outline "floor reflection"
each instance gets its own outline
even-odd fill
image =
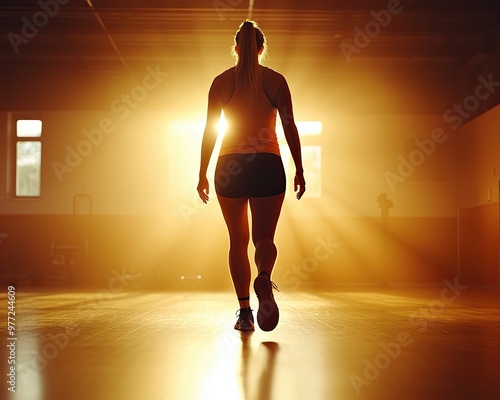
[[[205,366],[201,372],[210,372],[202,377],[203,382],[197,398],[210,399],[253,400],[269,400],[273,398],[273,383],[275,363],[279,348],[279,343],[268,341],[258,343],[254,338],[254,332],[236,332],[223,332],[214,358],[205,360]],[[239,335],[240,342],[236,345],[237,335]]]
[[[251,400],[268,400],[272,398],[274,373],[275,363],[279,347],[278,343],[274,342],[262,342],[259,347],[259,354],[263,361],[260,363],[261,369],[259,372],[257,385],[254,386],[258,388],[258,394]]]
[[[241,373],[240,375],[242,391],[242,399],[250,399],[251,391],[251,382],[250,378],[251,366],[251,362],[253,354],[251,342],[254,332],[240,332],[241,344],[241,361],[240,365]]]
[[[433,308],[442,289],[430,289],[411,292],[349,292],[299,293],[279,299],[282,312],[277,329],[271,332],[238,332],[233,329],[234,319],[228,308],[230,293],[149,293],[118,296],[108,300],[89,303],[92,293],[23,294],[18,297],[17,391],[13,397],[1,391],[0,399],[19,400],[214,400],[331,400],[374,400],[402,398],[409,400],[476,399],[487,400],[500,398],[500,302],[500,294],[468,291],[439,309]],[[402,333],[406,332],[412,340],[395,351],[388,351]],[[0,373],[6,374],[7,346],[0,348]],[[367,364],[379,366],[377,377],[367,373]],[[35,355],[43,355],[46,362],[34,364]],[[0,298],[0,307],[6,308],[5,298]],[[0,330],[5,332],[6,324],[0,320]],[[362,384],[353,386],[353,376]],[[27,374],[28,367],[37,373]]]
[[[253,332],[241,332],[241,365],[240,363],[241,372],[240,376],[242,391],[242,400],[267,400],[272,399],[274,370],[275,362],[279,348],[279,344],[275,342],[261,342],[254,352],[251,341],[253,336]]]

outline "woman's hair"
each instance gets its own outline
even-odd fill
[[[233,53],[237,59],[237,63],[235,69],[237,82],[242,86],[246,100],[251,103],[261,82],[261,76],[259,72],[259,51],[263,50],[260,56],[262,58],[266,50],[266,39],[264,34],[258,26],[256,22],[249,20],[245,20],[240,26],[234,37],[235,45],[233,46]],[[238,48],[238,54],[234,49],[237,44]]]

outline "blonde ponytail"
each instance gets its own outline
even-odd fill
[[[246,100],[251,103],[255,97],[255,95],[261,82],[261,75],[259,69],[259,53],[261,49],[265,50],[265,36],[254,21],[246,20],[240,26],[235,36],[235,43],[238,47],[237,62],[235,69],[237,82],[242,86]]]

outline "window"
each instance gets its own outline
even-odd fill
[[[41,161],[42,143],[41,139],[42,135],[42,121],[37,119],[18,119],[15,125],[15,144],[11,149],[14,153],[15,164],[14,177],[9,177],[15,182],[15,197],[39,197],[41,194]]]
[[[204,120],[199,121],[173,121],[169,123],[167,145],[169,149],[169,194],[174,197],[196,197],[192,180],[198,176],[199,160],[199,148],[204,129]],[[311,198],[321,198],[321,190],[322,146],[321,139],[323,126],[321,121],[296,121],[301,140],[302,157],[307,187],[306,197]],[[288,148],[281,123],[277,123],[276,129],[282,158],[288,178],[288,186],[287,191],[289,195],[293,195],[293,178],[295,171],[294,163]],[[225,124],[222,116],[219,128],[219,137],[214,149],[213,156],[207,175],[210,181],[213,176],[216,162],[215,158],[219,151]],[[214,194],[213,186],[210,193]],[[192,148],[194,143],[196,147]]]
[[[321,145],[322,121],[297,121],[296,124],[300,135],[301,143],[302,160],[305,173],[307,191],[306,196],[310,198],[321,198]],[[295,172],[295,167],[286,143],[282,126],[278,124],[277,132],[281,146],[281,153],[284,165],[287,172],[287,176],[293,177]],[[289,184],[288,193],[293,195],[293,179],[289,179]]]

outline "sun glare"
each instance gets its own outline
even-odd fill
[[[169,150],[169,162],[171,174],[169,181],[169,193],[175,197],[188,197],[192,192],[192,181],[180,178],[178,171],[184,171],[187,176],[198,176],[198,162],[193,162],[193,158],[186,155],[198,155],[197,151],[193,151],[193,143],[198,143],[201,147],[202,137],[206,122],[202,120],[179,120],[168,123],[168,132],[166,144]],[[308,186],[307,197],[312,198],[318,198],[322,197],[321,182],[322,157],[321,144],[321,138],[323,127],[321,121],[297,121],[296,123],[301,137],[307,137],[307,143],[303,143],[302,150],[304,166],[307,171]],[[223,111],[217,124],[218,137],[213,151],[214,157],[208,168],[207,175],[211,180],[215,173],[216,156],[220,151],[221,143],[228,126]],[[288,176],[293,176],[294,170],[293,162],[286,142],[281,124],[278,124],[276,128],[280,146],[280,150],[284,165]],[[293,193],[293,180],[290,180],[290,188],[289,193]]]
[[[296,125],[300,136],[302,137],[307,136],[316,136],[321,135],[323,127],[321,121],[296,121]],[[284,133],[282,125],[278,124],[276,128],[277,135],[280,140],[284,141]]]
[[[224,115],[224,113],[222,110],[221,116],[219,120],[218,127],[218,132],[219,136],[223,137],[225,133],[227,128],[227,122]]]

